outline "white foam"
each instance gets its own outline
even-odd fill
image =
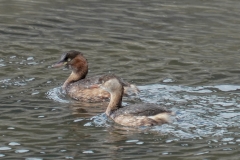
[[[65,99],[64,100],[65,96],[61,93],[61,87],[58,87],[54,88],[50,90],[45,94],[47,94],[47,98],[51,99],[57,102],[64,103],[69,103],[69,101]]]

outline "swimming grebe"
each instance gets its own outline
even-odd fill
[[[66,53],[63,53],[61,57],[60,61],[53,65],[51,66],[54,67],[59,67],[64,66],[68,67],[73,71],[64,83],[62,87],[63,91],[67,94],[73,99],[85,102],[99,102],[108,101],[110,97],[110,94],[104,90],[100,88],[87,88],[90,86],[95,84],[99,84],[99,79],[103,76],[98,76],[87,78],[85,78],[88,72],[88,65],[87,60],[88,59],[84,58],[83,54],[77,51],[72,50]],[[122,80],[121,81],[124,85],[124,93],[127,95],[134,92],[136,95],[139,91],[138,88],[134,85],[129,83]]]
[[[122,82],[115,76],[111,75],[109,76],[105,76],[100,79],[100,80],[102,84],[98,85],[94,85],[90,87],[95,88],[99,87],[109,92],[111,96],[109,104],[105,113],[108,116],[115,121],[115,122],[124,126],[147,126],[160,125],[164,123],[168,123],[169,121],[169,116],[174,113],[171,111],[154,104],[136,104],[124,107],[123,108],[121,104],[122,102],[123,90],[123,86]]]

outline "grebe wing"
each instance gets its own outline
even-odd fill
[[[136,104],[128,106],[122,108],[117,111],[118,113],[116,114],[121,115],[125,115],[142,116],[153,116],[160,113],[171,113],[171,111],[166,109],[166,108],[159,106],[159,105],[147,103],[148,104]]]

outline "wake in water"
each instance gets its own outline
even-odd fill
[[[54,88],[48,91],[47,94],[47,98],[51,99],[57,102],[64,103],[70,103],[69,99],[68,101],[66,97],[63,93],[62,94],[61,87],[57,87],[55,88]]]
[[[139,87],[142,91],[141,95],[141,99],[145,102],[156,103],[166,105],[171,109],[176,112],[176,117],[172,124],[167,125],[163,126],[157,126],[152,129],[158,131],[162,133],[171,134],[177,137],[182,138],[197,138],[213,136],[221,136],[228,133],[230,128],[239,126],[240,114],[238,93],[240,86],[228,85],[209,86],[195,87],[178,86],[158,85],[152,85],[148,86],[143,86]]]
[[[159,132],[163,134],[169,134],[179,138],[195,138],[210,137],[221,136],[230,132],[229,129],[233,127],[240,127],[240,115],[239,94],[240,86],[230,85],[206,86],[197,87],[177,86],[162,85],[158,84],[142,86],[138,87],[141,91],[139,97],[143,102],[159,104],[164,106],[169,109],[173,110],[176,114],[173,118],[171,124],[165,124],[161,126],[154,126],[151,130]],[[105,114],[100,114],[91,118],[91,121],[85,124],[85,126],[110,127],[109,121]],[[54,88],[47,93],[48,98],[52,99],[55,101],[63,103],[69,103],[60,91],[60,88]]]

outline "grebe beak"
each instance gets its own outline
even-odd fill
[[[67,65],[67,62],[60,61],[56,63],[51,66],[53,67],[56,68],[54,67],[59,67]]]

